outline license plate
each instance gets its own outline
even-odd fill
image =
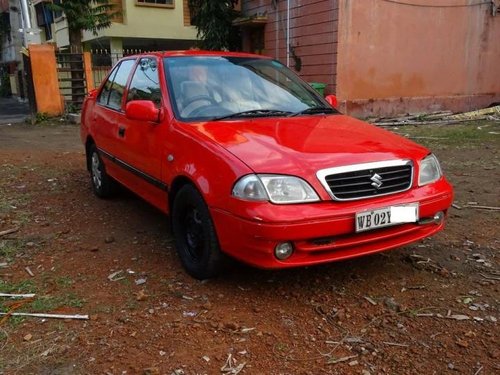
[[[418,219],[418,203],[413,203],[413,204],[393,206],[386,207],[378,209],[356,213],[355,219],[356,223],[356,232],[360,232],[370,230],[381,228],[398,224],[416,222]]]

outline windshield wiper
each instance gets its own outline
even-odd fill
[[[267,117],[279,115],[283,115],[288,116],[294,113],[287,111],[268,109],[255,109],[253,110],[249,110],[235,113],[223,116],[217,117],[212,119],[212,121],[217,121],[225,119],[235,118],[242,117]]]
[[[320,113],[324,114],[331,113],[335,113],[335,110],[329,107],[320,106],[318,107],[310,107],[298,112],[290,114],[289,117],[292,117],[304,114],[320,114]]]

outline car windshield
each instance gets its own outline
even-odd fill
[[[290,116],[302,114],[312,115],[326,113],[336,113],[321,96],[289,69],[277,61],[263,58],[204,56],[202,57],[166,57],[164,65],[172,104],[177,118],[186,121],[205,121],[235,118],[267,117],[276,116]]]

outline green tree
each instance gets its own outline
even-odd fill
[[[207,50],[233,50],[238,48],[240,39],[238,29],[233,26],[232,21],[240,14],[234,9],[239,0],[189,0],[189,5],[192,24],[196,26],[200,40],[200,47]]]
[[[48,4],[53,11],[64,13],[67,21],[70,46],[71,52],[80,54],[83,50],[82,45],[82,31],[90,31],[96,36],[99,31],[110,27],[114,17],[120,14],[114,10],[115,4],[110,3],[109,0],[64,0],[57,3]],[[69,61],[71,72],[71,86],[72,100],[67,108],[78,108],[82,101],[85,94],[84,85],[83,60],[74,56],[69,55]]]
[[[69,41],[72,48],[79,52],[82,50],[82,31],[91,31],[94,35],[98,35],[98,31],[111,27],[112,19],[120,13],[114,10],[115,5],[107,0],[63,0],[62,2],[50,4],[50,8],[55,11],[60,11],[65,14],[68,25]]]

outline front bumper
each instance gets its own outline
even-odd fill
[[[419,224],[415,223],[404,224],[355,234],[355,213],[370,209],[375,209],[388,206],[418,202],[420,219],[423,223],[440,211],[446,213],[453,200],[452,187],[443,179],[434,184],[395,195],[381,198],[348,202],[325,201],[313,204],[293,205],[279,205],[265,204],[260,208],[255,206],[248,210],[237,209],[233,212],[216,209],[210,209],[222,250],[233,257],[251,265],[270,269],[312,265],[351,258],[378,252],[402,246],[432,235],[444,228],[444,221]],[[279,260],[273,255],[277,243],[291,241],[294,248],[293,254],[286,260]]]

